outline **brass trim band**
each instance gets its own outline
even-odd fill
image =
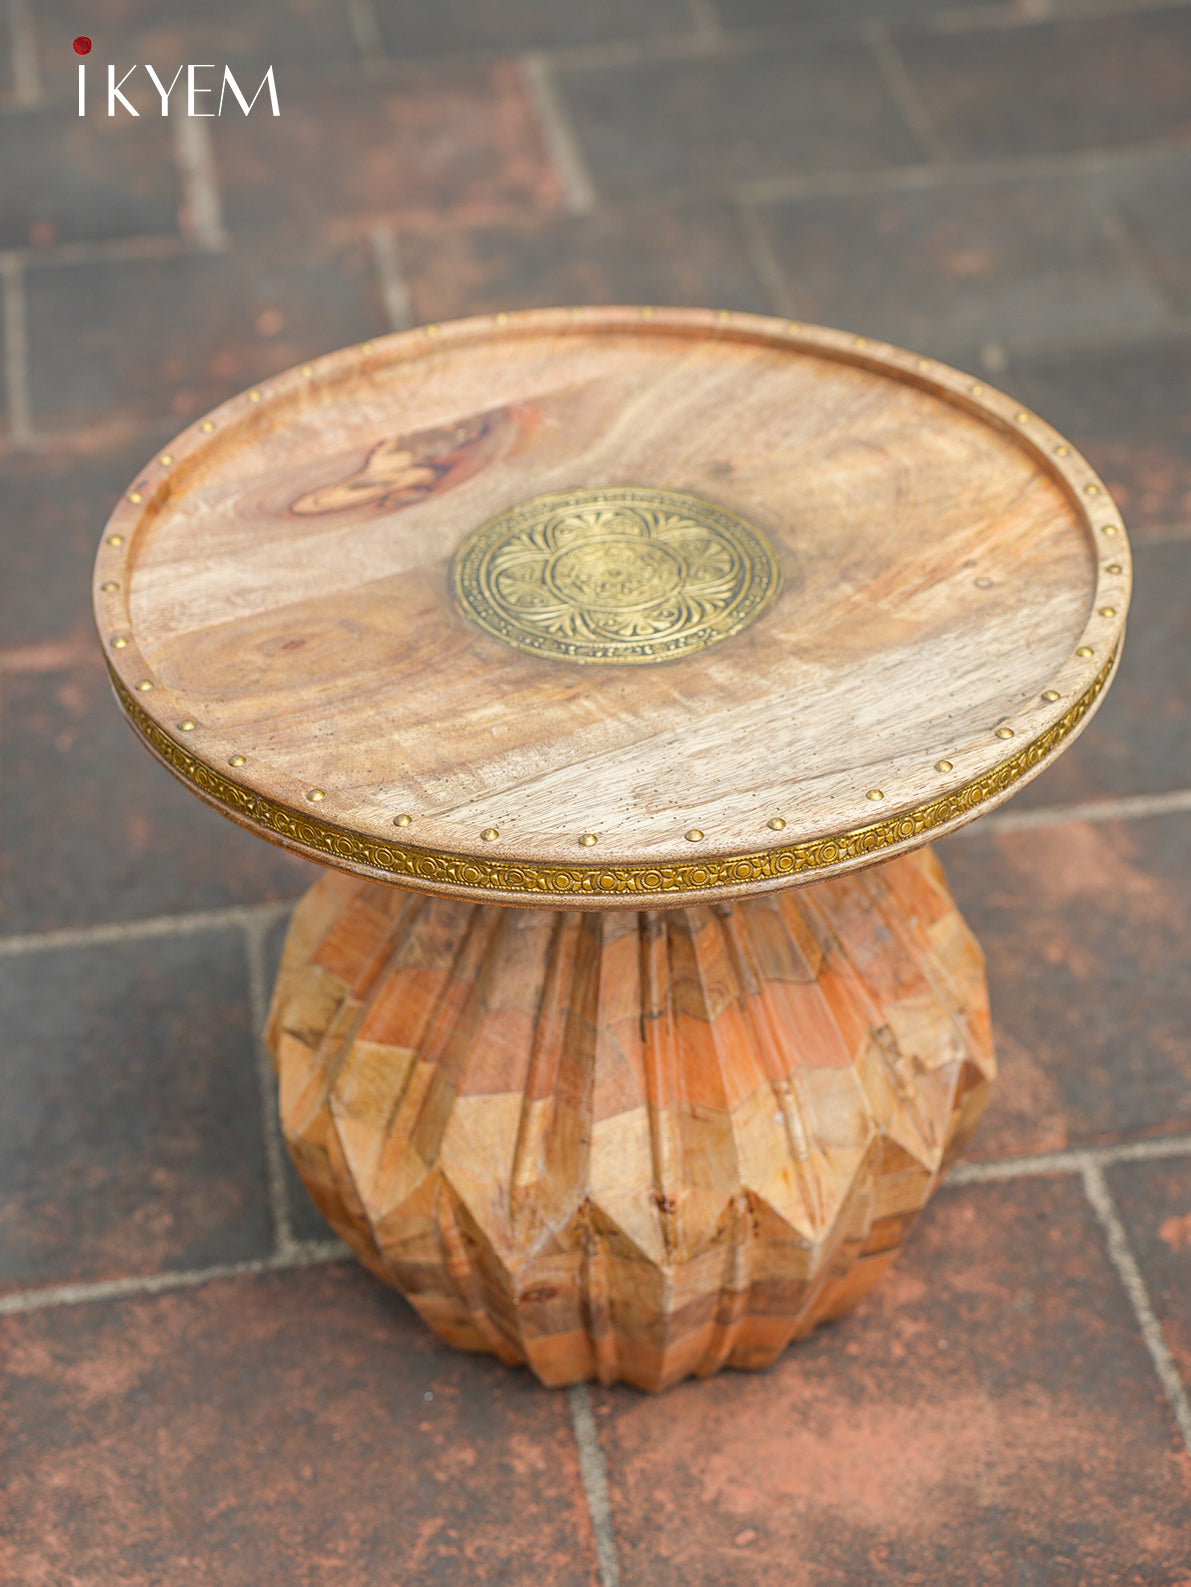
[[[510,893],[552,899],[604,897],[649,898],[667,894],[691,894],[772,881],[846,864],[878,851],[913,841],[966,815],[998,795],[1050,754],[1081,722],[1107,683],[1117,658],[1119,642],[1089,687],[1056,722],[1010,757],[969,783],[902,813],[843,832],[755,852],[679,862],[563,865],[474,856],[419,848],[381,838],[366,837],[251,791],[199,759],[152,720],[108,664],[116,696],[136,731],[173,772],[240,821],[330,861],[363,868],[433,890],[437,887]]]

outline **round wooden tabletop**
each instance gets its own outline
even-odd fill
[[[430,326],[334,353],[234,398],[192,426],[146,467],[110,517],[96,564],[95,612],[118,697],[147,746],[202,797],[248,828],[320,861],[410,887],[513,904],[580,908],[678,905],[808,882],[913,847],[997,805],[1072,740],[1093,712],[1118,660],[1130,587],[1129,549],[1119,513],[1091,467],[1042,419],[969,375],[866,338],[740,313],[612,308],[532,311]]]

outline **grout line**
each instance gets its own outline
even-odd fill
[[[950,160],[937,164],[919,162],[862,170],[837,169],[803,175],[788,174],[753,179],[745,185],[749,198],[760,203],[800,198],[860,195],[917,188],[992,184],[1017,180],[1065,179],[1102,174],[1177,153],[1168,142],[1150,141],[1113,146],[1102,146],[1065,152],[969,160]]]
[[[213,145],[204,120],[186,114],[171,118],[175,160],[180,180],[179,228],[183,235],[208,252],[218,252],[227,246]]]
[[[1105,1234],[1109,1255],[1132,1305],[1136,1319],[1158,1376],[1174,1414],[1187,1451],[1191,1454],[1191,1404],[1169,1350],[1160,1324],[1153,1310],[1149,1295],[1110,1190],[1099,1165],[1090,1161],[1085,1164],[1083,1172],[1084,1189]]]
[[[549,153],[562,181],[566,208],[572,215],[590,214],[597,204],[596,190],[576,136],[557,89],[551,67],[544,53],[536,52],[522,56],[522,71],[536,110]]]
[[[738,196],[735,203],[738,224],[746,256],[769,299],[774,313],[789,318],[797,318],[792,294],[785,274],[753,204],[746,197]]]
[[[28,377],[29,370],[27,309],[24,276],[20,261],[9,252],[0,254],[0,279],[3,289],[3,316],[5,355],[4,382],[9,434],[13,444],[19,447],[29,447],[35,443],[32,421]]]
[[[924,155],[933,166],[946,162],[946,151],[941,137],[926,106],[885,26],[879,22],[872,22],[863,29],[863,35],[882,81]]]
[[[292,910],[297,899],[251,905],[242,905],[172,916],[154,917],[134,921],[65,928],[39,933],[0,937],[0,958],[21,956],[31,953],[163,937],[183,936],[234,926],[242,927],[254,921],[267,925]]]
[[[1030,809],[1006,814],[991,813],[983,819],[981,825],[984,831],[1007,832],[1029,830],[1074,822],[1142,819],[1167,814],[1191,811],[1191,790],[1184,789],[1163,794],[1128,796],[1049,808]]]
[[[8,0],[8,6],[13,78],[17,104],[26,107],[35,106],[41,100],[42,90],[35,24],[31,0]]]
[[[373,0],[345,0],[348,22],[354,41],[366,71],[374,70],[385,62],[386,56],[379,20]]]
[[[594,1533],[599,1571],[600,1587],[619,1587],[620,1575],[607,1480],[607,1466],[599,1440],[592,1409],[590,1389],[587,1383],[577,1383],[567,1390],[578,1453],[580,1472]]]
[[[349,1259],[351,1252],[338,1240],[305,1242],[293,1245],[288,1253],[238,1263],[218,1264],[202,1269],[162,1273],[111,1280],[72,1283],[0,1295],[0,1316],[140,1295],[152,1295],[180,1289],[196,1288],[219,1279],[281,1271]]]
[[[349,1258],[351,1253],[341,1241],[294,1241],[286,1252],[240,1263],[218,1264],[206,1268],[127,1277],[122,1279],[70,1283],[0,1295],[0,1315],[198,1286],[220,1278],[291,1269]],[[1028,1177],[1061,1171],[1098,1175],[1104,1165],[1191,1155],[1191,1135],[1056,1152],[996,1162],[957,1164],[941,1182],[940,1189],[971,1183]],[[598,1441],[588,1385],[578,1384],[568,1389],[583,1478],[600,1548],[602,1587],[616,1587],[618,1575],[612,1531],[606,1468]]]
[[[395,229],[388,225],[378,225],[371,230],[369,237],[386,316],[392,331],[406,330],[414,323],[411,297],[401,268]]]
[[[973,5],[956,9],[943,5],[921,19],[921,28],[934,33],[974,32],[1025,28],[1056,21],[1054,0],[1017,0],[1017,4],[1006,4],[1004,0],[991,0],[991,3]]]
[[[0,650],[0,676],[65,670],[94,660],[93,643],[85,646],[73,642],[56,643],[52,641]]]
[[[1150,545],[1180,543],[1191,539],[1191,523],[1170,523],[1157,526],[1144,532],[1134,532],[1134,545]]]
[[[554,46],[542,53],[552,69],[581,72],[590,70],[629,69],[665,63],[704,59],[711,52],[731,57],[747,54],[751,48],[773,46],[773,28],[710,35],[693,29],[682,33],[600,41]],[[792,40],[786,37],[790,30],[779,26],[777,43],[802,43],[820,36],[824,30],[812,28],[798,28]]]
[[[690,16],[693,32],[698,39],[711,43],[718,43],[723,35],[723,28],[714,0],[687,0],[687,9]]]
[[[1158,318],[1132,323],[1124,320],[1111,322],[1101,321],[1078,332],[1049,336],[1044,333],[1033,335],[1029,341],[1016,343],[1007,338],[1013,357],[1024,362],[1057,356],[1099,352],[1126,351],[1132,348],[1164,347],[1180,343],[1191,337],[1191,316],[1173,314],[1164,320]]]
[[[290,1201],[284,1170],[284,1149],[280,1125],[277,1082],[264,1039],[269,1000],[265,974],[265,934],[271,922],[257,916],[244,922],[244,936],[249,978],[250,1013],[261,1103],[261,1120],[268,1193],[273,1223],[275,1256],[286,1257],[297,1245],[293,1232]]]
[[[35,248],[20,248],[9,250],[6,255],[22,265],[40,267],[67,266],[80,263],[118,262],[148,258],[175,257],[192,251],[193,245],[173,233],[107,239],[92,241],[62,243]]]
[[[1097,1146],[1059,1150],[1014,1158],[980,1162],[961,1161],[948,1171],[940,1185],[947,1187],[1015,1179],[1054,1173],[1083,1172],[1089,1163],[1101,1167],[1125,1162],[1158,1160],[1191,1156],[1191,1135],[1179,1135]]]
[[[939,10],[923,19],[922,25],[934,32],[948,34],[1030,27],[1046,23],[1069,23],[1117,17],[1128,19],[1142,12],[1185,9],[1191,0],[1123,0],[1067,0],[1061,13],[1056,10],[1053,0],[1032,0],[1032,4],[1023,4],[1019,1],[1014,5],[997,3],[958,9],[941,6]]]

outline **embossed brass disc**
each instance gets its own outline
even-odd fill
[[[453,591],[460,610],[493,637],[522,651],[580,663],[649,664],[687,657],[742,631],[772,602],[781,585],[781,573],[774,550],[764,535],[737,515],[693,495],[647,487],[612,487],[542,495],[516,506],[478,528],[459,548],[452,566]]]

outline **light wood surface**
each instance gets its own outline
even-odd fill
[[[403,1292],[425,1321],[452,1345],[526,1363],[549,1385],[595,1378],[659,1390],[690,1374],[767,1366],[790,1341],[850,1309],[891,1262],[943,1169],[976,1123],[994,1071],[982,954],[952,903],[932,851],[920,850],[876,868],[777,895],[679,910],[590,913],[516,910],[435,898],[328,872],[298,907],[288,936],[267,1034],[279,1075],[282,1124],[300,1173],[326,1217],[371,1270]]]
[[[438,892],[526,905],[563,891],[575,908],[645,906],[789,887],[922,842],[1002,800],[1081,730],[1115,664],[1129,593],[1129,554],[1120,518],[1095,474],[1042,420],[971,378],[879,343],[742,315],[624,309],[520,313],[425,329],[337,353],[227,403],[150,462],[113,515],[96,566],[96,617],[122,701],[148,745],[204,798],[264,835],[341,868]],[[452,595],[452,558],[494,516],[543,493],[629,486],[686,493],[746,521],[774,548],[781,588],[742,631],[680,658],[631,667],[522,653],[469,619]]]

